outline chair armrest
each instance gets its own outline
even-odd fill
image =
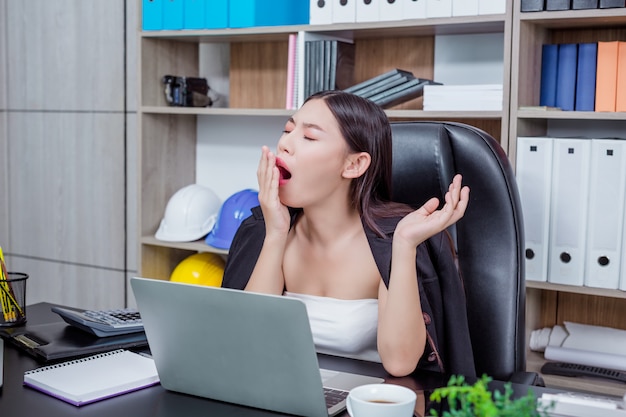
[[[528,385],[541,387],[545,387],[545,383],[543,379],[539,373],[535,372],[519,371],[512,374],[509,380],[510,382],[518,384]]]

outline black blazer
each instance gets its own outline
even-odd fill
[[[424,353],[417,368],[452,374],[460,374],[470,377],[476,376],[467,320],[464,288],[455,263],[455,258],[450,239],[446,233],[439,233],[417,247],[416,266],[422,309],[426,325],[428,342]],[[251,216],[244,220],[233,239],[225,269],[222,286],[226,288],[244,289],[251,275],[263,245],[265,233],[265,222],[260,207],[254,207]],[[380,237],[365,224],[363,226],[377,266],[384,282],[388,287],[390,278],[393,233],[400,218],[390,218],[379,221],[385,235],[384,239]],[[299,211],[292,209],[292,225]]]

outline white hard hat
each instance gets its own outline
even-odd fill
[[[182,242],[187,242],[197,240],[205,236],[211,231],[215,224],[221,205],[221,201],[217,195],[210,189],[204,186],[197,184],[192,184],[178,190],[170,199],[166,207],[165,214],[155,235],[157,239],[165,241]]]

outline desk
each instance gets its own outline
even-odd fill
[[[231,417],[235,416],[250,417],[276,416],[274,413],[166,391],[159,385],[117,397],[80,407],[74,406],[22,385],[24,372],[43,365],[10,344],[5,343],[4,362],[4,386],[0,394],[0,416],[5,417],[37,416],[58,417],[80,416],[97,417],[127,416],[140,417],[181,417],[209,416],[216,417]],[[388,382],[409,386],[418,392],[418,400],[423,402],[434,388],[444,385],[448,380],[441,375],[433,373],[420,373],[404,378],[390,378],[380,364],[320,355],[319,360],[321,367],[325,368],[384,377]],[[61,321],[58,315],[50,311],[51,304],[39,303],[27,307],[27,316],[30,324],[40,324]],[[527,386],[514,386],[516,394],[524,395],[529,391]]]

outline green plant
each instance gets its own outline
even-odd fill
[[[488,388],[488,384],[493,380],[485,374],[473,384],[468,384],[463,376],[452,375],[446,387],[437,388],[431,395],[430,400],[440,403],[446,398],[449,406],[449,411],[444,411],[441,417],[545,417],[549,416],[547,409],[538,409],[536,395],[530,390],[526,396],[516,399],[512,398],[513,390],[510,383],[505,383],[503,392],[496,390],[492,393]],[[431,409],[430,416],[439,416],[437,411]]]

